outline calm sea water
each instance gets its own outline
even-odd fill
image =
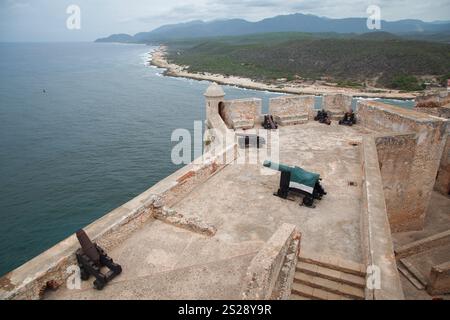
[[[203,94],[209,83],[190,80],[162,77],[159,70],[145,65],[150,47],[137,45],[77,43],[73,44],[0,44],[0,275],[12,270],[93,221],[136,196],[179,168],[169,161],[173,144],[170,139],[172,131],[178,128],[193,130],[193,121],[205,119]],[[226,87],[227,98],[261,97],[264,101],[264,109],[267,110],[268,99],[276,94]],[[412,103],[394,102],[408,106]]]

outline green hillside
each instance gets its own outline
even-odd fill
[[[349,34],[345,35],[329,33],[319,34],[291,33],[275,33],[247,36],[175,41],[169,43],[169,60],[181,65],[189,65],[192,72],[206,72],[248,77],[261,81],[269,81],[280,78],[294,79],[299,77],[305,79],[317,79],[325,77],[345,86],[362,86],[366,80],[372,80],[379,86],[405,90],[417,90],[422,88],[420,76],[433,76],[440,77],[450,71],[450,44],[403,39],[395,35],[383,33],[361,35]]]

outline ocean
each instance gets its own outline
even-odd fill
[[[171,162],[171,151],[176,142],[171,142],[171,134],[175,129],[182,128],[193,131],[194,121],[204,121],[204,94],[209,82],[161,76],[162,70],[147,66],[150,47],[139,45],[80,43],[1,43],[0,51],[0,275],[17,267],[119,206],[130,200],[179,168]],[[279,94],[225,86],[226,99],[256,97],[262,98],[265,111],[268,107],[268,99]],[[413,102],[382,100],[410,108]]]

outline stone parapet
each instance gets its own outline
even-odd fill
[[[284,96],[270,99],[269,114],[273,115],[275,119],[279,124],[283,126],[290,125],[302,124],[306,122],[314,120],[315,112],[314,108],[315,102],[315,96]]]
[[[442,194],[446,196],[450,196],[450,123],[449,125],[450,120],[448,120],[447,123],[447,138],[446,143],[442,157],[440,166],[437,177],[435,186],[435,190]],[[450,104],[440,107],[428,108],[415,106],[414,110],[424,113],[447,119],[450,119],[450,108]]]
[[[178,215],[173,217],[162,217],[160,209],[164,207],[171,207],[183,198],[195,188],[204,182],[231,162],[235,160],[237,155],[237,147],[234,143],[222,149],[217,149],[179,170],[132,200],[99,219],[84,229],[92,240],[108,251],[121,243],[144,224],[155,218],[158,218],[169,223],[210,236],[215,233],[215,227],[195,219],[187,219]],[[68,277],[73,273],[68,273],[69,267],[77,264],[75,254],[80,246],[74,234],[23,265],[0,278],[0,300],[19,299],[37,300],[41,298],[47,289],[54,289],[65,284]]]
[[[327,94],[323,96],[323,109],[328,112],[329,117],[333,120],[342,120],[345,113],[352,111],[352,105],[353,97],[348,95],[340,94]]]
[[[371,300],[403,300],[404,296],[395,258],[392,239],[383,190],[383,184],[380,171],[376,146],[372,136],[363,137],[362,152],[363,188],[362,214],[361,223],[362,245],[365,263],[368,267],[367,277],[367,283],[372,286],[366,287],[366,299]]]
[[[262,110],[262,99],[252,98],[254,99],[244,99],[228,100],[223,103],[223,107],[220,111],[220,115],[228,127],[234,129],[250,129],[254,127],[260,119]]]
[[[299,253],[301,236],[296,226],[288,224],[283,224],[259,252],[252,261],[245,276],[242,293],[243,300],[283,300],[289,298],[293,281]]]
[[[430,295],[441,295],[450,293],[450,261],[434,267],[433,267],[431,271],[429,283],[427,287],[427,290]]]
[[[418,112],[373,101],[359,101],[357,108],[358,123],[367,128],[381,132],[386,132],[385,136],[392,136],[377,139],[380,148],[380,159],[389,159],[392,163],[379,163],[382,167],[386,165],[392,169],[392,176],[384,182],[384,188],[387,196],[388,210],[392,231],[397,232],[419,230],[423,228],[426,212],[433,190],[444,146],[446,135],[446,120]],[[406,159],[403,155],[398,155],[390,159],[383,156],[383,151],[392,155],[398,145],[413,158]],[[391,190],[393,181],[397,181],[398,190]],[[415,134],[416,143],[414,147],[411,134]],[[399,132],[406,135],[404,137],[398,136]],[[388,170],[382,168],[382,173]]]

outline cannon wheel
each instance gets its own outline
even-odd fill
[[[307,207],[312,208],[314,208],[314,198],[312,196],[308,195],[303,198],[303,202],[302,204]]]
[[[94,288],[100,291],[101,290],[103,290],[105,286],[105,283],[103,281],[99,281],[98,279],[94,281]]]
[[[83,281],[87,281],[88,280],[90,276],[88,272],[86,271],[84,267],[81,267],[80,270],[80,276]]]

